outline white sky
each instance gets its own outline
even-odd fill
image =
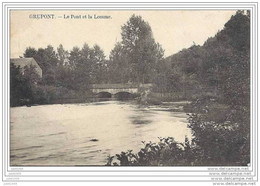
[[[20,11],[12,11],[11,13],[11,42],[11,57],[17,57],[22,56],[26,48],[30,46],[37,49],[41,47],[44,48],[50,44],[56,49],[60,43],[63,45],[65,49],[70,50],[75,46],[82,47],[84,43],[90,44],[91,48],[94,44],[98,44],[104,51],[107,58],[108,58],[110,52],[113,48],[116,42],[121,40],[121,26],[126,23],[132,14],[141,15],[145,21],[149,23],[152,29],[155,40],[160,43],[165,51],[165,57],[173,54],[181,50],[181,49],[190,47],[194,43],[201,45],[210,37],[214,36],[217,32],[223,28],[225,24],[236,11],[219,10],[221,11],[164,11],[136,11],[138,10],[130,11]],[[104,15],[111,16],[111,19],[64,19],[64,14],[69,16],[74,15]],[[57,19],[30,19],[29,16],[33,14],[54,14]]]

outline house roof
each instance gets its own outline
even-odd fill
[[[20,66],[20,68],[25,68],[23,67],[33,65],[36,66],[37,68],[41,68],[40,67],[34,59],[35,58],[11,58],[10,61],[12,63],[16,65],[16,66]]]

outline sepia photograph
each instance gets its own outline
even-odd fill
[[[125,166],[169,167],[180,166],[241,166],[248,167],[252,161],[250,157],[250,43],[251,11],[246,9],[178,10],[98,10],[92,9],[56,10],[12,9],[10,13],[10,52],[9,56],[10,84],[10,148],[9,155],[11,167],[58,166],[102,166],[106,167]]]

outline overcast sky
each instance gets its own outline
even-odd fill
[[[152,29],[155,40],[160,43],[165,51],[165,57],[173,54],[184,48],[187,48],[195,43],[201,45],[206,41],[208,37],[213,37],[217,32],[223,28],[225,24],[236,11],[215,11],[156,11],[85,11],[11,11],[11,30],[10,34],[11,38],[11,57],[17,57],[22,56],[26,48],[30,46],[37,49],[41,47],[45,48],[49,43],[56,49],[61,43],[65,49],[70,50],[75,46],[82,47],[84,43],[90,44],[91,48],[94,44],[98,44],[104,51],[106,56],[108,57],[116,42],[121,40],[121,26],[126,23],[132,14],[141,15],[145,21],[149,22]],[[35,19],[31,18],[36,14],[54,14],[54,19]],[[98,16],[103,15],[111,17],[108,19],[94,19],[95,14]],[[79,20],[74,18],[81,15]],[[89,19],[88,15],[92,16],[92,19]],[[64,16],[69,18],[65,20]],[[86,14],[87,18],[83,18]]]

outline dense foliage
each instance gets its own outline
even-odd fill
[[[10,104],[11,106],[15,106],[20,105],[27,104],[33,96],[33,86],[39,81],[39,77],[37,73],[35,72],[34,67],[35,66],[26,67],[23,71],[18,67],[11,63],[10,68]]]
[[[218,33],[214,38],[209,38],[203,46],[193,46],[167,58],[163,64],[158,70],[158,74],[156,77],[154,91],[161,92],[181,92],[183,97],[193,99],[192,104],[185,110],[191,112],[188,126],[192,132],[192,138],[190,142],[186,139],[184,144],[176,142],[173,138],[160,139],[160,143],[146,143],[144,148],[135,154],[131,151],[126,152],[122,152],[114,157],[109,157],[107,165],[132,165],[136,166],[143,165],[155,166],[164,165],[247,165],[250,161],[250,65],[250,16],[248,12],[238,11],[225,25],[224,29]]]
[[[40,48],[37,50],[31,47],[27,48],[24,54],[24,57],[32,57],[36,60],[43,71],[43,76],[42,83],[47,84],[45,85],[62,86],[71,89],[78,90],[82,89],[86,90],[88,85],[91,83],[101,83],[107,80],[104,78],[106,62],[104,52],[98,45],[94,45],[92,49],[85,43],[82,48],[75,47],[69,52],[63,48],[61,44],[57,49],[57,53],[51,45],[44,49]]]
[[[230,20],[225,25],[224,29],[216,34],[215,38],[210,38],[205,42],[203,46],[194,45],[187,49],[184,49],[178,53],[166,58],[165,61],[158,70],[158,74],[155,80],[155,92],[182,92],[183,98],[190,99],[198,98],[203,95],[219,96],[223,98],[231,104],[234,102],[244,101],[244,103],[248,103],[249,94],[249,78],[250,34],[250,19],[249,14],[245,15],[239,10],[236,15],[232,16]],[[234,95],[234,90],[236,94]]]
[[[106,165],[109,166],[113,165],[116,166],[120,165],[123,166],[147,166],[178,165],[189,165],[193,163],[191,159],[192,158],[190,150],[191,150],[190,144],[187,138],[185,144],[179,143],[175,141],[172,137],[167,137],[169,138],[159,138],[160,141],[157,143],[153,143],[151,142],[147,143],[143,142],[144,144],[144,148],[140,148],[142,149],[136,154],[131,151],[133,150],[130,150],[126,152],[121,152],[121,154],[116,154],[116,159],[117,157],[118,162],[114,161],[114,156],[110,156],[108,157],[108,161]]]

